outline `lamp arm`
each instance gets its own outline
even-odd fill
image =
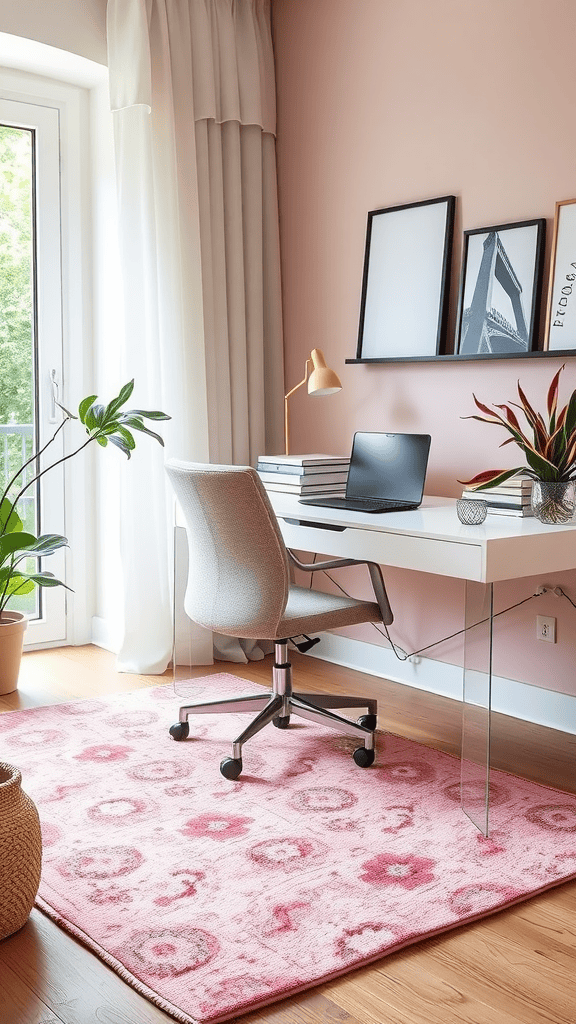
[[[288,399],[292,394],[307,382],[310,373],[311,359],[307,359],[305,366],[305,376],[301,382],[300,382],[285,395],[285,454],[289,455],[289,436],[288,413]]]

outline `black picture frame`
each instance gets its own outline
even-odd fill
[[[446,335],[450,270],[456,197],[450,195],[423,201],[370,211],[368,215],[356,359],[362,361],[380,361],[386,359],[432,357],[443,351]]]
[[[532,351],[535,347],[539,317],[545,237],[545,218],[467,230],[463,234],[464,238],[454,353],[465,356],[483,356],[522,355]]]

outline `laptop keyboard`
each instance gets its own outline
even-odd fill
[[[364,508],[368,510],[375,509],[400,509],[404,507],[398,504],[398,502],[393,500],[368,498],[349,498],[346,502],[360,508]]]

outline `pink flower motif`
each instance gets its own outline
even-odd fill
[[[43,848],[47,848],[56,844],[61,836],[61,830],[56,825],[42,821],[41,826],[42,844]]]
[[[126,759],[132,751],[131,747],[108,744],[101,744],[86,748],[79,754],[74,756],[78,760],[84,761],[105,762],[112,762]]]
[[[479,833],[476,838],[480,845],[480,854],[486,856],[496,855],[501,852],[505,852],[505,847],[498,845],[498,843],[494,841],[494,837],[486,837]]]
[[[412,889],[426,884],[435,878],[432,870],[435,866],[435,861],[431,859],[408,855],[398,855],[383,853],[361,865],[365,873],[361,875],[361,879],[373,885],[399,885],[407,889]]]
[[[186,822],[184,828],[180,830],[183,835],[190,838],[201,837],[208,837],[220,841],[238,837],[247,834],[249,830],[248,825],[252,823],[253,819],[249,817],[226,815],[221,815],[214,813],[206,813]]]

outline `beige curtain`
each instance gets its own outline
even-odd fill
[[[123,264],[126,337],[124,359],[131,376],[151,380],[155,401],[174,417],[166,436],[168,455],[201,461],[254,464],[260,452],[282,450],[283,368],[275,149],[275,88],[269,0],[108,0],[108,37],[111,102],[115,120],[121,258]],[[123,540],[126,627],[119,667],[135,671],[162,671],[170,656],[165,594],[171,568],[168,545],[163,545],[159,508],[150,524],[142,513],[142,496],[161,485],[157,466],[142,465],[140,487],[132,473],[130,493],[124,495],[123,518],[132,525]],[[150,551],[160,561],[152,578],[147,571]],[[164,527],[168,537],[170,524],[168,510]]]

